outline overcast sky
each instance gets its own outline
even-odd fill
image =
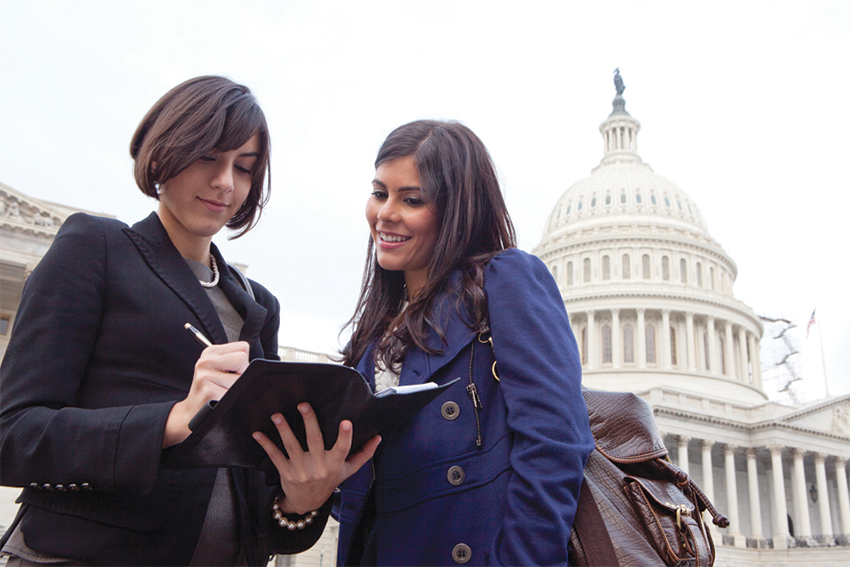
[[[248,275],[270,287],[282,303],[281,344],[321,352],[336,351],[338,330],[351,315],[358,293],[368,233],[363,214],[378,146],[393,127],[418,118],[457,119],[474,129],[492,152],[524,250],[538,245],[548,215],[561,194],[600,163],[602,147],[598,126],[611,112],[614,67],[622,69],[628,112],[642,123],[638,147],[645,163],[689,193],[701,209],[712,234],[739,266],[735,295],[759,314],[789,318],[798,326],[799,362],[807,381],[802,398],[822,396],[821,335],[831,394],[850,393],[850,298],[847,291],[848,153],[850,146],[847,57],[850,52],[850,3],[842,1],[580,2],[426,0],[422,1],[60,1],[31,0],[26,2],[3,1],[0,11],[0,181],[30,196],[116,216],[131,224],[156,207],[135,188],[127,144],[146,110],[171,87],[193,76],[219,73],[251,87],[265,110],[272,133],[272,199],[257,230],[230,244],[222,235],[216,240],[229,261],[249,264]],[[805,340],[806,323],[817,306],[817,324]]]

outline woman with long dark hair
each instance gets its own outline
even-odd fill
[[[577,347],[557,286],[540,259],[515,249],[515,235],[488,151],[472,131],[456,122],[416,121],[397,128],[383,143],[375,163],[376,174],[365,212],[371,233],[361,293],[352,321],[352,337],[344,352],[344,363],[356,367],[378,391],[393,386],[462,379],[383,440],[373,461],[343,483],[335,511],[340,522],[339,565],[543,565],[568,563],[568,541],[587,456],[594,446],[580,389],[581,371]]]
[[[23,487],[19,515],[0,546],[12,565],[267,565],[269,554],[302,552],[319,538],[331,505],[325,504],[335,487],[370,458],[379,439],[371,440],[359,454],[346,461],[352,435],[351,424],[343,421],[335,448],[325,452],[314,412],[306,403],[300,406],[312,450],[302,452],[284,420],[273,417],[290,458],[286,460],[264,435],[258,439],[275,462],[280,478],[269,487],[262,472],[234,469],[167,470],[159,465],[169,449],[189,436],[188,422],[208,401],[219,399],[254,358],[278,359],[279,306],[277,299],[260,284],[246,279],[226,262],[211,239],[225,226],[243,235],[254,226],[269,195],[269,133],[264,114],[248,88],[221,77],[207,76],[188,80],[163,96],[144,117],[130,145],[138,188],[158,201],[157,211],[132,226],[110,219],[75,213],[65,221],[48,252],[27,280],[10,341],[0,369],[0,471],[3,485]],[[202,350],[183,327],[189,322],[216,344]]]

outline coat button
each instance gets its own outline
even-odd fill
[[[53,489],[52,485],[48,483],[46,483],[41,486],[41,487],[43,490],[52,491]]]
[[[64,492],[66,491],[66,487],[65,486],[61,484],[58,484],[54,486],[57,491]]]
[[[78,492],[80,489],[78,485],[74,483],[73,483],[68,486],[69,490],[74,492]]]
[[[88,491],[92,490],[92,488],[90,484],[86,482],[85,482],[81,484],[81,488],[84,490]]]
[[[453,466],[448,469],[447,478],[449,483],[455,486],[462,484],[465,478],[465,473],[463,469],[459,466]]]
[[[455,562],[459,564],[464,564],[471,560],[472,553],[470,547],[464,543],[460,543],[455,546],[452,551],[452,557]]]
[[[452,401],[447,401],[442,405],[441,412],[443,418],[447,420],[455,420],[459,416],[460,410],[458,404]]]

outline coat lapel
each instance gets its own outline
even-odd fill
[[[452,361],[471,341],[478,332],[469,326],[475,321],[468,310],[457,305],[457,292],[461,283],[460,273],[455,271],[450,278],[447,287],[448,291],[440,295],[435,299],[433,311],[434,319],[438,321],[445,337],[444,342],[434,330],[430,331],[428,345],[439,354],[429,355],[418,349],[413,349],[405,358],[399,384],[414,384],[426,382],[443,367]],[[457,376],[446,376],[447,381]]]
[[[145,219],[124,230],[133,242],[150,268],[187,306],[196,316],[202,327],[201,331],[205,333],[214,344],[227,343],[227,338],[224,328],[217,313],[204,288],[198,284],[197,279],[185,260],[173,244],[155,212]],[[213,245],[211,249],[218,263],[221,276],[219,285],[234,307],[245,320],[240,338],[252,342],[259,334],[266,316],[266,310],[251,299],[231,274],[228,267],[217,248]]]

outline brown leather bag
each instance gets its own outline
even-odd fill
[[[715,550],[711,536],[700,514],[705,509],[712,515],[714,524],[724,528],[729,525],[728,519],[717,511],[698,486],[680,469],[671,463],[667,457],[668,452],[657,428],[650,405],[632,393],[583,390],[583,394],[587,405],[596,448],[589,457],[570,539],[570,564],[577,566],[603,567],[618,566],[709,566],[714,564]]]

